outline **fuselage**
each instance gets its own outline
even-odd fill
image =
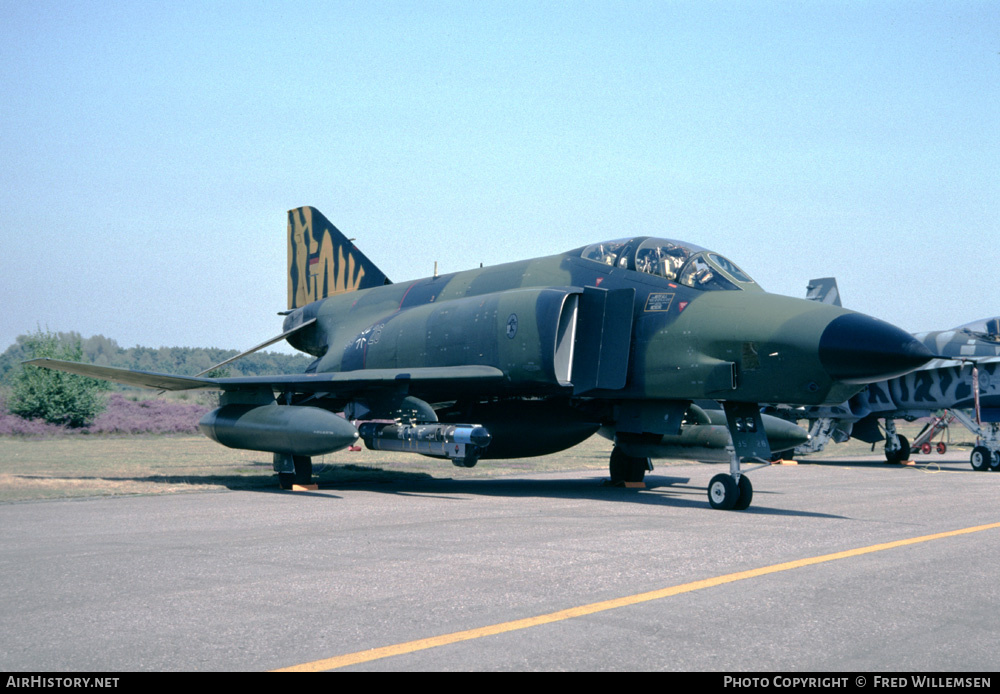
[[[572,388],[582,369],[583,340],[592,338],[582,328],[595,322],[587,317],[596,296],[619,297],[606,306],[627,306],[632,316],[604,315],[602,325],[627,326],[628,335],[607,330],[596,338],[620,355],[621,386],[591,388],[584,397],[623,399],[711,399],[799,404],[841,403],[875,377],[906,372],[927,359],[912,346],[912,337],[890,325],[838,307],[766,293],[727,259],[698,247],[665,240],[642,237],[589,246],[560,254],[367,289],[334,296],[296,309],[285,320],[286,330],[314,317],[317,323],[289,337],[291,345],[317,357],[316,372],[354,371],[358,369],[436,367],[476,364],[498,367],[508,376],[497,395],[579,393]],[[665,248],[686,250],[687,265],[670,267]],[[880,364],[876,367],[850,366],[851,361],[866,354]],[[851,325],[830,328],[838,319]]]

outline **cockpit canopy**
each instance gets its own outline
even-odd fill
[[[753,280],[737,266],[725,257],[695,245],[661,238],[641,237],[615,240],[584,247],[581,257],[608,265],[650,274],[694,288],[708,290],[738,290],[756,286]]]
[[[978,339],[985,341],[1000,343],[1000,317],[995,317],[976,321],[959,326],[956,330],[961,330],[972,335]]]

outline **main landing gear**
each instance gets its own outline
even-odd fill
[[[977,443],[970,456],[970,463],[974,471],[1000,471],[1000,422],[980,422],[978,415],[975,420],[961,410],[948,410],[950,416],[958,421],[977,437]]]
[[[894,464],[899,464],[910,459],[911,451],[911,447],[907,438],[901,435],[897,434],[894,420],[887,418],[885,420],[885,455],[887,463]]]
[[[630,483],[642,483],[647,471],[653,471],[653,466],[650,458],[626,455],[617,444],[612,451],[610,459],[610,484],[619,485]]]
[[[312,484],[312,461],[310,456],[279,454],[275,452],[273,466],[278,475],[279,487],[284,490],[292,490],[294,485],[303,486]]]
[[[974,448],[970,457],[970,461],[972,468],[976,471],[984,471],[988,470],[995,471],[1000,471],[1000,451],[990,449],[985,446],[979,445]]]

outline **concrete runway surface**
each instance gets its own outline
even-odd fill
[[[227,492],[0,504],[0,669],[7,671],[248,671],[277,669],[438,670],[945,671],[990,671],[995,669],[1000,602],[1000,474],[973,472],[963,451],[923,457],[915,469],[886,465],[879,456],[768,468],[751,473],[756,495],[747,512],[711,510],[704,488],[725,465],[658,466],[644,491],[604,487],[595,471],[467,480],[443,467],[439,479],[402,474],[392,482],[320,487],[319,492]],[[871,548],[917,537],[916,543]],[[790,563],[818,556],[819,564]]]

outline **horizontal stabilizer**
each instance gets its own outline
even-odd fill
[[[195,375],[202,376],[221,367],[245,357],[286,338],[304,328],[315,323],[317,319],[312,318],[281,334],[257,345],[209,368]]]

